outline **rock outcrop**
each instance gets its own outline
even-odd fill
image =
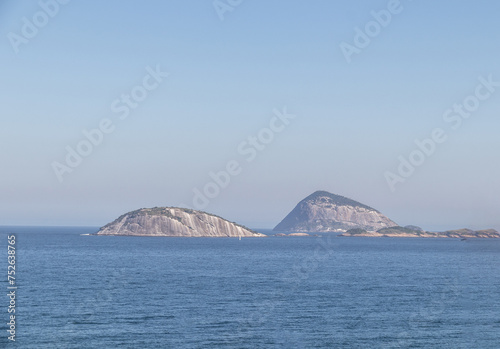
[[[287,233],[289,234],[283,233],[278,233],[273,235],[273,236],[278,237],[321,237],[321,235],[316,234],[310,235],[312,234],[298,232],[296,233]]]
[[[340,235],[341,236],[347,236],[354,237],[352,236],[365,237],[411,237],[434,238],[459,238],[463,239],[472,238],[500,238],[500,233],[493,229],[481,230],[476,231],[469,229],[465,229],[451,230],[443,232],[432,232],[409,228],[407,227],[392,227],[380,229],[375,232],[369,232],[363,229],[351,229]]]
[[[375,231],[382,228],[397,226],[397,224],[376,210],[368,206],[345,197],[329,193],[325,191],[318,191],[304,199],[273,229],[274,231],[297,232],[344,232],[349,229],[358,228],[370,231]]]
[[[253,231],[245,227],[229,221],[217,216],[204,212],[181,208],[171,207],[156,207],[154,208],[145,208],[127,213],[101,228],[95,235],[154,236],[177,237],[265,237],[266,235]]]

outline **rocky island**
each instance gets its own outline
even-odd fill
[[[438,232],[425,231],[418,226],[410,225],[402,227],[372,207],[342,196],[323,191],[316,191],[298,203],[295,208],[272,230],[281,232],[275,236],[292,236],[297,233],[315,232],[330,232],[343,233],[338,236],[361,237],[411,237],[434,238],[500,238],[500,234],[494,229],[477,230],[461,229]],[[282,232],[293,232],[293,234],[286,234]]]
[[[398,227],[384,228],[377,231],[368,231],[358,228],[349,230],[338,236],[348,236],[353,237],[357,236],[362,237],[411,237],[434,238],[459,238],[463,239],[472,238],[500,238],[500,234],[494,229],[479,230],[463,229],[451,230],[443,232],[433,232],[425,231],[417,227],[410,226],[404,227]]]
[[[302,233],[296,232],[298,233],[288,233],[290,234],[280,233],[274,234],[275,237],[320,237],[320,235],[316,234],[312,235],[307,233]]]
[[[375,231],[382,228],[397,226],[397,224],[373,208],[351,199],[324,191],[317,191],[298,203],[294,209],[273,229],[274,231],[295,232],[344,232],[350,229],[358,228],[370,231]]]
[[[342,233],[338,236],[355,237],[410,237],[433,238],[500,238],[500,233],[493,229],[477,230],[461,229],[438,232],[425,231],[418,226],[410,225],[401,227],[378,211],[371,207],[348,198],[323,191],[317,191],[299,202],[296,207],[272,230],[279,232],[273,236],[284,237],[318,237],[319,235],[310,233]],[[112,222],[104,226],[96,233],[91,235],[140,236],[189,237],[267,237],[267,235],[257,232],[238,224],[209,213],[189,209],[174,207],[153,207],[140,209],[124,214]]]
[[[101,228],[95,235],[136,236],[190,237],[266,237],[266,235],[253,231],[245,227],[217,216],[204,212],[182,208],[172,207],[156,207],[154,208],[144,208],[127,213]]]

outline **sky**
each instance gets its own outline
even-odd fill
[[[300,200],[319,189],[352,198],[377,209],[401,225],[418,225],[428,230],[500,228],[500,163],[499,159],[500,73],[500,3],[495,1],[414,1],[248,0],[96,1],[58,0],[25,1],[5,0],[0,4],[0,93],[2,104],[0,136],[0,225],[102,226],[126,212],[144,207],[179,206],[201,209],[253,228],[273,228]]]

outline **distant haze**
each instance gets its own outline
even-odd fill
[[[149,206],[185,206],[193,208],[196,189],[212,196],[202,209],[253,228],[273,228],[304,198],[318,189],[345,196],[375,208],[400,225],[414,224],[428,230],[500,228],[500,162],[498,157],[500,120],[500,41],[499,2],[401,1],[402,10],[347,62],[340,43],[355,45],[356,30],[375,20],[371,12],[387,10],[387,1],[244,1],[221,18],[210,1],[72,1],[59,7],[56,14],[30,38],[23,38],[23,16],[31,21],[41,9],[38,1],[8,1],[1,8],[0,73],[2,102],[0,208],[0,225],[104,225],[126,212]],[[420,150],[414,141],[429,139],[436,128],[444,130],[447,137],[404,178],[399,171],[401,160]],[[68,147],[75,150],[82,141],[93,142],[87,155],[68,164]],[[385,175],[388,171],[402,179],[392,192]],[[456,106],[466,103],[471,111],[463,118]],[[481,79],[493,79],[493,85],[476,89]],[[25,39],[13,47],[11,33]],[[70,173],[59,166],[59,178],[54,169],[55,162],[70,169]],[[286,112],[295,117],[279,119]]]

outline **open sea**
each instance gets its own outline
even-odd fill
[[[0,286],[4,295],[0,304],[1,327],[0,347],[37,348],[271,348],[500,348],[500,239],[473,239],[357,238],[329,235],[313,238],[245,238],[241,240],[225,238],[170,238],[81,236],[96,232],[98,228],[0,227],[0,260],[3,266]],[[16,342],[8,341],[7,235],[16,234]]]

